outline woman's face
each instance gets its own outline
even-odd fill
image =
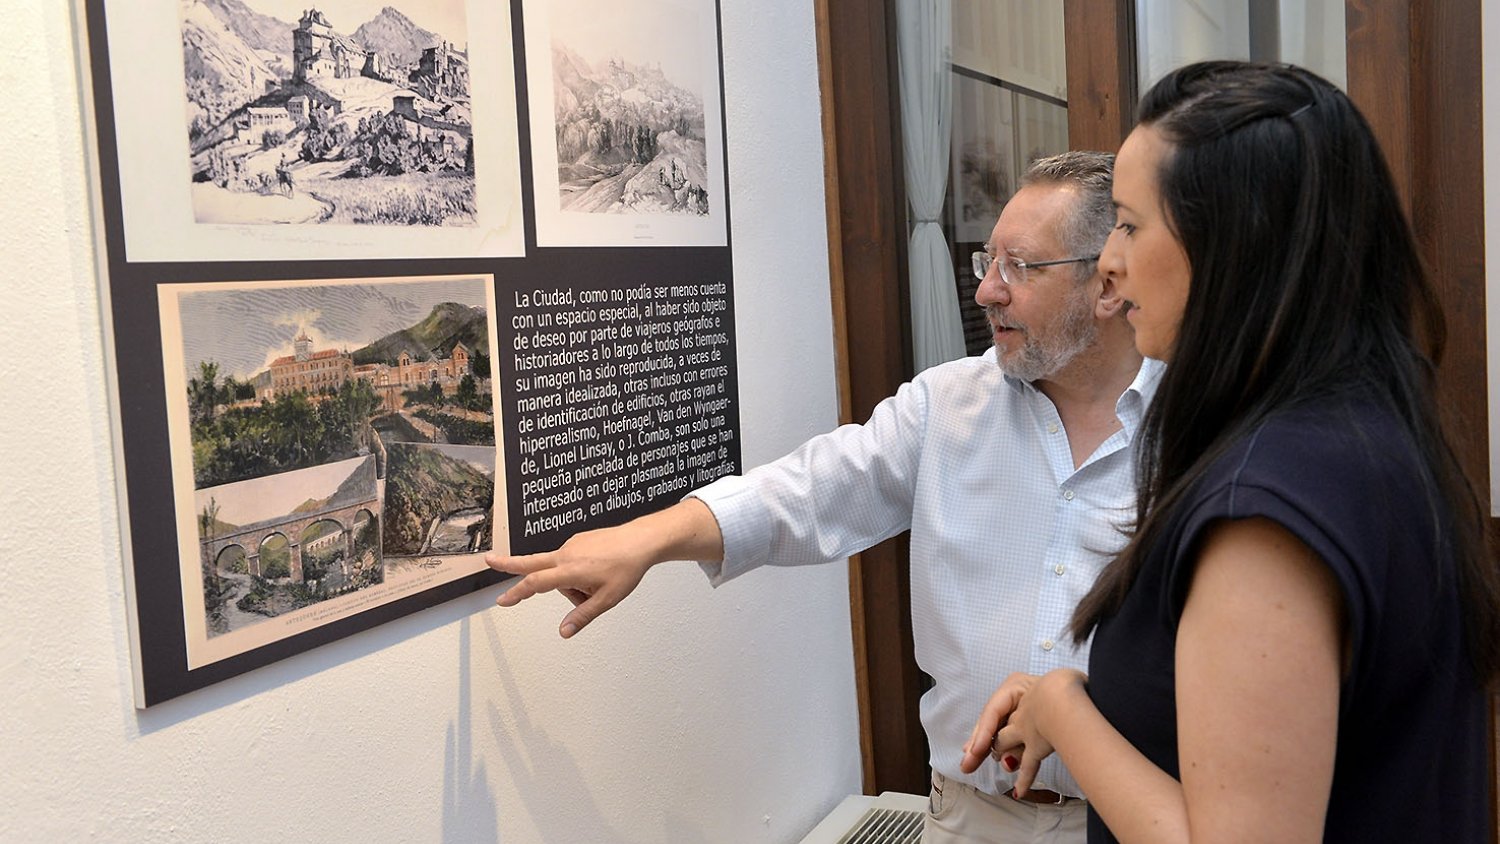
[[[1113,197],[1117,212],[1116,224],[1099,259],[1099,270],[1114,282],[1118,294],[1128,302],[1126,317],[1134,328],[1135,346],[1145,356],[1170,362],[1188,295],[1191,269],[1184,250],[1171,229],[1160,199],[1158,179],[1161,164],[1171,148],[1152,125],[1140,125],[1127,137],[1117,156],[1113,181]]]

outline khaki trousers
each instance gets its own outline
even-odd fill
[[[1001,844],[1084,844],[1086,836],[1087,803],[1082,800],[1068,800],[1059,805],[1032,804],[1006,796],[983,793],[968,784],[949,780],[934,770],[928,812],[925,819],[922,840],[923,844],[976,844],[980,842],[997,842]]]

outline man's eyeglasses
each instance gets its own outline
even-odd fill
[[[1058,265],[1096,261],[1100,256],[1096,255],[1041,261],[1024,261],[1013,256],[1006,255],[999,262],[998,267],[1001,281],[1007,285],[1027,283],[1029,269]],[[997,258],[984,251],[975,251],[971,256],[973,276],[982,281],[985,277],[992,264],[996,263]]]

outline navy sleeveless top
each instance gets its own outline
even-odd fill
[[[1330,842],[1488,842],[1487,699],[1467,659],[1454,558],[1444,532],[1451,521],[1412,441],[1389,406],[1366,395],[1335,396],[1276,414],[1214,463],[1152,548],[1117,614],[1102,620],[1094,636],[1088,690],[1098,709],[1123,736],[1162,769],[1179,779],[1174,680],[1174,641],[1201,540],[1215,520],[1265,517],[1284,527],[1314,551],[1336,575],[1346,610],[1351,661],[1341,687],[1336,760],[1323,840]],[[1091,808],[1088,831],[1090,843],[1116,841]]]

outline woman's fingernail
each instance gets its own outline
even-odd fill
[[[1013,772],[1017,770],[1019,766],[1019,762],[1017,758],[1010,755],[1003,756],[1002,763],[1007,771]]]

